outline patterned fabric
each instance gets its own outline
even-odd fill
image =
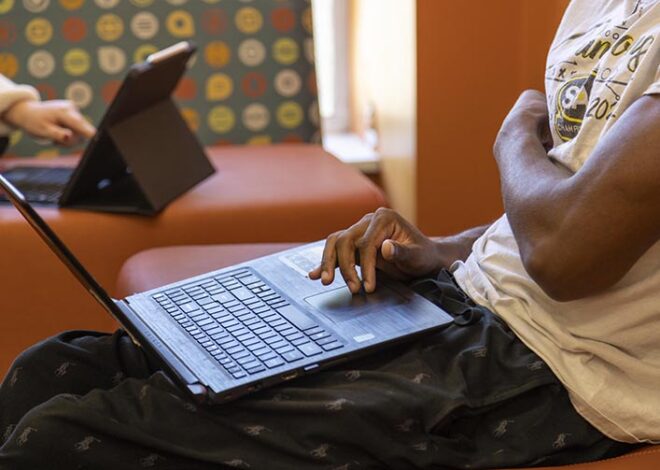
[[[198,53],[175,95],[183,116],[205,145],[302,141],[319,141],[319,119],[313,51],[311,6],[308,0],[0,0],[0,73],[18,83],[31,84],[39,90],[43,99],[70,98],[94,124],[98,124],[105,108],[111,100],[130,64],[144,60],[148,54],[182,40],[191,40],[198,45]],[[38,142],[14,132],[9,154],[51,156],[61,151],[49,142]]]
[[[634,448],[608,439],[576,413],[564,388],[541,359],[522,344],[504,323],[487,310],[474,305],[447,277],[420,283],[419,290],[456,316],[453,324],[412,344],[404,345],[214,407],[197,406],[167,379],[121,331],[112,335],[88,332],[66,332],[29,349],[16,360],[0,388],[0,467],[16,470],[41,468],[84,469],[176,469],[199,470],[229,468],[260,470],[314,470],[498,468],[526,465],[554,465],[609,457]]]

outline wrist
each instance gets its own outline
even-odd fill
[[[434,252],[435,266],[434,273],[437,273],[443,269],[447,269],[456,261],[462,260],[466,259],[469,254],[470,248],[466,247],[466,243],[455,236],[439,238],[434,241]]]
[[[5,123],[11,126],[19,128],[23,128],[25,123],[26,110],[28,109],[29,105],[33,100],[29,99],[23,99],[25,100],[20,100],[12,104],[0,117]]]

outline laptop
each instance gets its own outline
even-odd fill
[[[200,403],[220,404],[260,389],[315,372],[441,328],[453,320],[449,314],[403,284],[378,273],[378,288],[374,294],[352,295],[339,276],[329,287],[307,278],[307,272],[320,262],[324,241],[313,243],[190,278],[118,300],[112,299],[11,183],[0,175],[0,187],[40,236],[90,293],[126,330],[134,342],[143,348],[179,386]]]
[[[185,123],[171,97],[196,49],[191,42],[184,41],[150,55],[145,62],[131,66],[116,95],[103,117],[95,135],[88,144],[76,168],[23,165],[10,168],[3,175],[25,194],[27,201],[38,204],[100,211],[152,215],[158,213],[171,201],[210,175],[215,171],[198,140]]]

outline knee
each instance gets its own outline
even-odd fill
[[[61,419],[59,410],[66,401],[68,397],[62,396],[53,399],[31,410],[15,425],[0,448],[0,468],[24,469],[43,468],[75,468],[75,463],[67,461],[67,454],[71,454],[74,445],[71,441],[73,433],[66,420]]]
[[[2,384],[2,388],[14,388],[17,384],[28,380],[32,383],[31,387],[39,386],[34,382],[45,376],[51,376],[60,377],[66,375],[75,358],[80,354],[78,342],[86,338],[93,340],[98,334],[80,331],[68,331],[44,340],[30,347],[18,355],[12,364]]]

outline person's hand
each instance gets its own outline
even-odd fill
[[[353,294],[360,292],[361,284],[355,265],[360,264],[364,289],[368,294],[376,289],[376,267],[401,280],[419,277],[437,272],[455,258],[442,248],[441,244],[435,242],[424,235],[408,221],[391,209],[381,208],[374,213],[365,215],[361,220],[349,228],[332,234],[327,238],[323,253],[321,264],[309,273],[309,277],[314,280],[320,279],[325,286],[333,282],[336,266],[339,266],[341,274]]]
[[[90,138],[95,134],[96,130],[80,113],[72,101],[62,100],[39,101],[25,100],[16,103],[12,106],[2,115],[2,119],[10,125],[23,129],[34,137],[50,139],[56,143],[63,145],[70,146],[76,143],[80,137],[85,138]]]
[[[553,145],[549,124],[548,108],[545,95],[541,91],[535,90],[526,90],[520,96],[508,114],[503,123],[497,137],[495,147],[500,146],[507,137],[512,136],[515,138],[516,132],[522,130],[523,132],[534,133],[548,152]]]

